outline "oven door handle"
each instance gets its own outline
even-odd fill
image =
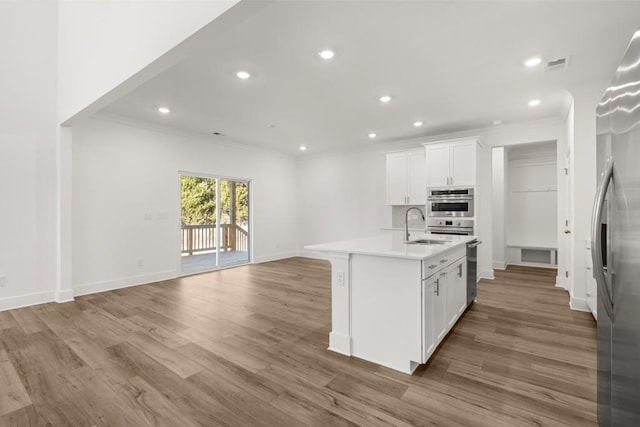
[[[451,197],[449,196],[445,198],[443,198],[436,196],[428,196],[428,200],[432,201],[436,201],[444,203],[451,202],[451,203],[455,202],[466,201],[472,201],[473,197],[466,196],[460,197]]]

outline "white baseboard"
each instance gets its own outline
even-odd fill
[[[55,293],[54,291],[44,291],[46,292],[33,293],[15,296],[13,297],[0,298],[0,311],[3,311],[18,308],[40,304],[47,303],[54,301]]]
[[[573,310],[587,312],[591,313],[590,307],[589,307],[586,299],[582,298],[578,298],[571,296],[570,299],[570,308]]]
[[[329,253],[327,252],[314,251],[305,249],[301,249],[298,253],[298,256],[308,258],[317,259],[328,260],[329,258]]]
[[[61,291],[56,291],[55,294],[55,302],[59,303],[63,303],[72,301],[74,300],[74,296],[75,294],[73,289],[69,289]]]
[[[329,336],[329,350],[348,356],[352,355],[351,337],[335,332],[331,332]]]
[[[288,252],[283,252],[254,257],[253,262],[256,263],[261,263],[273,261],[297,256],[296,252],[292,251],[286,251]]]
[[[109,291],[134,286],[176,278],[178,275],[177,271],[173,270],[170,270],[146,275],[134,276],[123,278],[78,285],[74,286],[74,292],[75,296],[86,295],[95,293]]]
[[[501,261],[493,261],[493,269],[504,270],[505,270],[507,265],[507,261],[505,260]]]
[[[480,270],[479,273],[479,279],[483,279],[494,280],[495,278],[493,269],[488,269],[490,270],[484,269],[486,270]]]
[[[555,286],[558,288],[565,289],[566,291],[567,287],[566,285],[567,283],[566,278],[562,276],[558,275],[556,277],[556,281]]]

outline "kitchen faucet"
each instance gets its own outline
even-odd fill
[[[425,216],[423,212],[420,208],[413,206],[415,207],[411,207],[406,211],[405,216],[405,242],[409,241],[410,237],[408,225],[408,220],[409,212],[414,209],[418,210],[421,216],[423,221],[425,221]]]

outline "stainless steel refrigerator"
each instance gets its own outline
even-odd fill
[[[608,89],[596,110],[598,169],[600,174],[592,220],[592,253],[595,277],[598,288],[598,319],[597,382],[598,420],[601,426],[640,426],[640,30],[633,37]]]

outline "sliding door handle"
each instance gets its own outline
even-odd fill
[[[593,270],[599,295],[603,300],[603,306],[609,317],[613,322],[614,318],[613,296],[607,284],[607,277],[603,263],[601,250],[602,241],[601,224],[604,205],[606,194],[613,177],[613,158],[609,158],[607,162],[598,187],[593,208],[591,230],[591,252],[593,263]]]

